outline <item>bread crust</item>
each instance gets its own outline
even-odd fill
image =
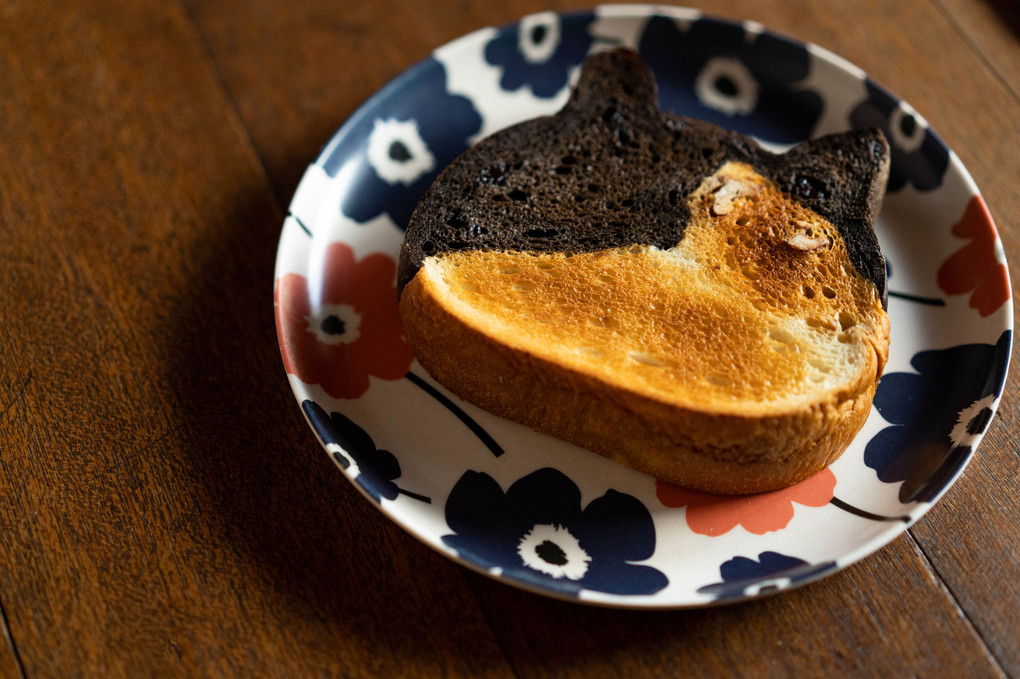
[[[886,356],[882,343],[872,342],[868,361],[852,380],[820,401],[778,411],[764,406],[756,415],[713,412],[664,402],[653,395],[611,385],[590,372],[568,368],[528,352],[511,347],[476,324],[451,311],[427,269],[422,269],[405,287],[399,306],[407,340],[412,347],[429,347],[427,352],[419,352],[419,362],[432,376],[456,394],[488,411],[583,447],[669,483],[719,494],[748,494],[780,489],[810,477],[837,460],[865,423]]]

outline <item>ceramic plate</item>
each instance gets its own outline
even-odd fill
[[[535,14],[507,27],[481,30],[440,48],[375,95],[339,130],[304,176],[284,224],[275,273],[275,311],[284,365],[301,410],[332,461],[382,512],[425,543],[463,564],[511,584],[556,597],[624,607],[688,607],[751,598],[822,578],[881,548],[923,515],[963,471],[997,407],[1010,355],[1012,311],[1005,259],[986,204],[963,166],[920,115],[854,66],[816,46],[796,43],[755,25],[710,19],[693,10],[608,5],[587,14]],[[508,125],[560,109],[587,53],[618,45],[635,48],[656,72],[662,109],[715,122],[779,148],[825,133],[863,126],[882,127],[893,146],[891,176],[877,231],[889,264],[891,355],[869,420],[846,454],[834,466],[790,489],[749,497],[722,497],[673,487],[578,448],[488,414],[446,392],[416,364],[401,337],[396,309],[395,266],[405,224],[418,198],[445,165],[476,141]]]

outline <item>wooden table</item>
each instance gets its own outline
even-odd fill
[[[1009,382],[998,417],[964,476],[910,532],[860,563],[813,585],[753,603],[693,611],[637,612],[586,607],[527,594],[468,571],[417,542],[363,500],[321,453],[290,394],[274,333],[271,295],[274,254],[287,205],[303,171],[343,120],[389,79],[457,35],[543,9],[572,10],[581,2],[348,0],[80,0],[0,0],[0,629],[0,674],[5,677],[424,676],[800,676],[951,677],[1020,676],[1020,493],[1017,450],[1018,381]],[[774,30],[827,47],[857,64],[920,111],[969,168],[996,218],[1009,261],[1020,262],[1020,63],[1018,6],[1006,0],[732,0],[690,3],[716,15],[757,20]]]

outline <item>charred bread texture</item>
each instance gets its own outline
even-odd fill
[[[411,220],[401,252],[398,285],[404,334],[423,367],[454,393],[490,411],[587,448],[669,482],[716,493],[755,493],[785,487],[813,475],[839,457],[863,425],[888,354],[885,265],[873,228],[888,175],[889,147],[879,131],[860,130],[809,141],[776,155],[749,138],[701,121],[660,113],[653,75],[632,51],[618,50],[589,57],[569,103],[559,114],[526,122],[492,135],[456,160],[424,195]]]

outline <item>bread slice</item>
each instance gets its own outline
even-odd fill
[[[784,487],[809,477],[837,459],[863,425],[888,354],[885,266],[873,229],[888,172],[888,146],[878,131],[858,131],[809,141],[783,154],[772,154],[748,138],[703,122],[660,113],[652,75],[632,51],[618,50],[589,58],[570,102],[558,115],[524,123],[490,137],[453,162],[421,200],[406,233],[399,269],[400,311],[406,338],[424,368],[456,394],[488,410],[589,449],[671,483],[717,493],[755,493]]]

